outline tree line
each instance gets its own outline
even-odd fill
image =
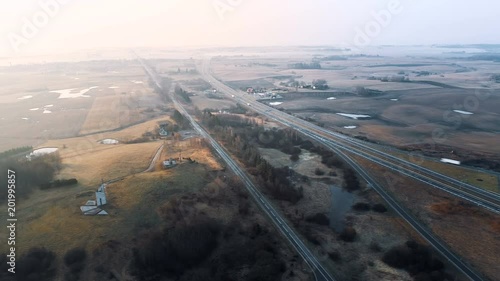
[[[251,121],[242,117],[227,115],[214,115],[205,110],[202,115],[202,121],[213,133],[215,137],[223,142],[227,148],[245,164],[252,175],[256,176],[261,186],[275,199],[287,201],[294,203],[298,202],[303,196],[303,191],[302,187],[296,187],[289,179],[293,172],[288,167],[278,168],[274,167],[262,157],[258,149],[258,145],[275,148],[282,147],[282,150],[292,152],[297,151],[289,147],[293,145],[292,138],[284,132],[276,130],[266,132],[263,128],[256,125]]]
[[[24,157],[22,158],[11,158],[0,160],[0,169],[5,172],[9,169],[15,171],[16,175],[16,187],[15,191],[16,197],[21,197],[26,196],[33,191],[33,189],[43,186],[46,187],[50,187],[54,184],[60,184],[61,182],[57,183],[53,182],[54,177],[61,168],[62,166],[60,155],[56,152],[50,154],[34,157],[30,160]],[[7,196],[7,188],[2,188],[0,191],[0,198],[4,200]],[[0,182],[7,183],[7,173],[0,173]]]

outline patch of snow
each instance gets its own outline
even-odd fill
[[[38,108],[32,108],[28,110],[32,111],[36,111],[40,109]]]
[[[465,115],[471,115],[475,113],[459,110],[453,110],[454,112]]]
[[[357,126],[344,126],[345,129],[353,129],[357,128]]]
[[[31,159],[34,157],[38,157],[44,155],[53,153],[57,151],[59,149],[57,148],[40,148],[35,150],[25,157],[29,158],[27,159]]]
[[[120,142],[114,139],[105,139],[100,141],[99,142],[99,143],[104,144],[110,145],[111,144],[117,144]]]
[[[25,120],[29,120],[29,118],[25,117],[21,118],[21,119]]]
[[[308,161],[316,158],[316,155],[307,151],[304,151],[304,152],[300,154],[300,159],[304,161]]]
[[[19,100],[23,100],[33,98],[33,96],[31,95],[27,95],[23,96],[17,99]]]
[[[400,100],[395,98],[393,99],[389,99],[392,101],[396,101]]]
[[[338,115],[339,115],[353,119],[357,119],[356,120],[360,118],[369,118],[372,116],[368,115],[356,114],[340,113],[335,113]]]
[[[44,108],[43,114],[51,114],[52,112],[52,111],[45,109]]]
[[[284,103],[282,102],[270,102],[269,105],[274,106],[280,105]]]
[[[93,86],[79,91],[80,92],[75,92],[75,89],[67,89],[55,91],[50,91],[52,92],[60,94],[59,99],[71,98],[90,97],[89,95],[85,95],[86,93],[95,88],[99,88],[97,86]]]
[[[327,98],[327,100],[335,100],[337,98],[335,97],[331,97]]]
[[[47,108],[55,106],[51,104],[50,104],[49,105],[45,105],[44,108]]]
[[[120,87],[116,86],[113,86],[109,87],[109,89],[117,89]]]
[[[136,80],[131,80],[132,83],[138,84],[142,84],[145,82]]]
[[[459,161],[445,158],[441,158],[441,160],[440,161],[444,163],[447,163],[456,165],[460,165],[462,163]]]

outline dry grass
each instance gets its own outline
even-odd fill
[[[497,266],[500,249],[500,245],[497,241],[499,236],[493,227],[498,218],[494,215],[478,207],[454,204],[456,199],[444,192],[420,183],[414,180],[388,170],[356,156],[351,156],[360,164],[379,182],[387,189],[397,201],[411,211],[419,220],[425,224],[453,250],[490,279],[495,281],[495,276],[499,276],[500,272]]]
[[[95,185],[101,182],[101,179],[109,180],[125,176],[143,171],[148,167],[150,161],[161,144],[161,142],[149,142],[145,143],[122,145],[108,145],[109,148],[90,152],[72,157],[63,157],[64,168],[61,172],[61,177],[76,177],[82,184],[89,185]]]

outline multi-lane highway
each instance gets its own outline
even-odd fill
[[[342,150],[359,156],[388,168],[401,174],[407,176],[444,191],[495,213],[500,214],[500,194],[496,193],[471,185],[397,157],[391,154],[378,150],[371,145],[357,139],[338,133],[331,131],[258,102],[253,96],[241,91],[233,89],[219,81],[210,74],[210,59],[204,60],[200,71],[205,80],[212,84],[215,88],[244,105],[259,113],[294,129],[304,134],[320,137],[319,141],[324,144],[332,145]]]
[[[281,216],[281,214],[275,210],[273,206],[255,186],[251,180],[241,167],[231,158],[224,148],[220,145],[193,119],[184,108],[176,99],[171,89],[168,94],[172,100],[176,109],[190,121],[195,130],[210,143],[213,148],[226,163],[229,168],[241,179],[249,193],[257,204],[263,211],[282,234],[296,250],[310,267],[317,281],[332,281],[336,280],[332,276],[323,266],[300,238]],[[162,90],[161,84],[157,75],[143,60],[139,58],[140,61],[148,75],[160,90]]]
[[[357,155],[405,175],[450,193],[463,199],[474,203],[496,213],[500,212],[499,198],[497,194],[491,193],[414,164],[378,150],[363,142],[344,135],[335,133],[262,104],[243,92],[233,89],[219,81],[211,75],[209,66],[210,60],[206,59],[203,64],[200,72],[205,80],[218,90],[253,110],[284,125],[295,129],[305,135],[330,148],[348,163],[381,195],[383,199],[425,239],[452,264],[466,275],[470,280],[483,280],[480,275],[447,247],[441,240],[436,237],[423,225],[419,222],[403,207],[396,201],[357,163],[348,156],[346,152]]]

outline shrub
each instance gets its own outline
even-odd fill
[[[356,174],[353,169],[347,168],[345,169],[344,170],[344,183],[343,187],[347,190],[349,191],[353,191],[359,189],[360,186],[359,181]]]
[[[16,274],[16,279],[24,281],[38,281],[53,280],[53,278],[56,274],[56,265],[55,260],[56,256],[53,252],[48,250],[44,248],[31,248],[27,253],[20,257]]]
[[[85,250],[82,248],[75,248],[70,250],[65,254],[64,258],[64,262],[66,266],[70,266],[77,263],[83,263],[86,259],[87,255]]]
[[[293,154],[290,156],[290,160],[294,162],[295,162],[299,160],[299,155],[297,154]]]
[[[356,231],[353,227],[349,226],[345,228],[344,229],[341,233],[340,232],[339,238],[344,241],[347,242],[352,242],[355,240],[357,233]]]
[[[330,222],[329,217],[322,213],[317,213],[317,214],[307,217],[306,220],[308,222],[315,223],[321,225],[329,225]]]
[[[383,262],[392,267],[406,270],[410,275],[415,276],[415,280],[445,280],[444,263],[432,256],[431,252],[427,247],[420,245],[414,241],[409,241],[402,245],[393,247],[383,255],[382,260]]]
[[[75,248],[70,250],[66,253],[64,257],[64,261],[65,265],[69,268],[69,272],[66,273],[65,276],[66,281],[74,280],[76,281],[80,279],[80,274],[83,270],[85,266],[85,262],[87,255],[86,251],[82,248]]]
[[[383,213],[387,211],[387,209],[383,204],[377,203],[379,204],[376,204],[372,206],[372,210],[376,212]]]
[[[380,252],[382,249],[380,245],[375,241],[372,241],[369,246],[369,249],[373,251],[374,252]]]
[[[319,168],[316,168],[315,171],[315,175],[320,176],[324,175],[325,173],[324,171]]]
[[[370,205],[367,203],[363,202],[359,202],[355,204],[352,206],[352,210],[353,209],[357,211],[369,211],[370,209]]]
[[[342,259],[340,253],[337,251],[332,251],[334,252],[329,252],[328,255],[331,260],[335,262],[340,262]]]
[[[78,183],[77,179],[73,178],[69,179],[60,179],[52,181],[48,183],[41,184],[40,187],[43,191],[43,189],[47,189],[61,187],[73,185],[75,185]]]

